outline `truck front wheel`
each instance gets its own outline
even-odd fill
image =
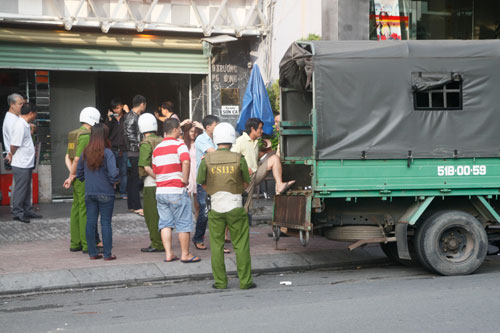
[[[471,215],[460,211],[447,211],[442,213],[434,215],[423,223],[419,228],[417,235],[416,244],[418,256],[423,265],[429,269],[443,275],[464,275],[472,273],[481,265],[484,260],[487,253],[488,243],[487,235],[485,230],[479,221]]]

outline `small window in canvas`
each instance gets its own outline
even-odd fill
[[[463,105],[462,96],[462,75],[458,73],[435,73],[418,72],[416,73],[412,73],[412,87],[414,98],[414,106],[415,110],[462,110]]]

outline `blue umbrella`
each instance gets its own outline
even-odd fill
[[[264,133],[271,136],[273,133],[274,118],[267,91],[258,66],[256,63],[253,67],[245,93],[243,100],[243,105],[237,124],[237,131],[241,132],[245,130],[245,123],[250,118],[257,118],[264,122],[263,129]]]

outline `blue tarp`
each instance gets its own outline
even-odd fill
[[[263,130],[266,135],[272,135],[273,133],[274,118],[267,91],[258,66],[256,63],[253,67],[245,93],[243,100],[243,104],[237,124],[236,130],[239,132],[245,131],[245,122],[250,118],[258,118],[264,122]]]

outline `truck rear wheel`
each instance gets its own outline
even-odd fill
[[[418,225],[415,234],[415,242],[414,244],[415,256],[419,263],[426,269],[431,272],[436,273],[430,265],[423,253],[423,236],[425,233],[425,228],[430,225],[435,218],[444,212],[440,212],[433,215],[428,218]]]
[[[481,265],[485,258],[488,246],[488,241],[486,231],[478,220],[471,215],[460,211],[449,211],[435,214],[429,218],[417,229],[416,248],[417,255],[423,266],[432,271],[444,275],[464,275],[472,273]]]

